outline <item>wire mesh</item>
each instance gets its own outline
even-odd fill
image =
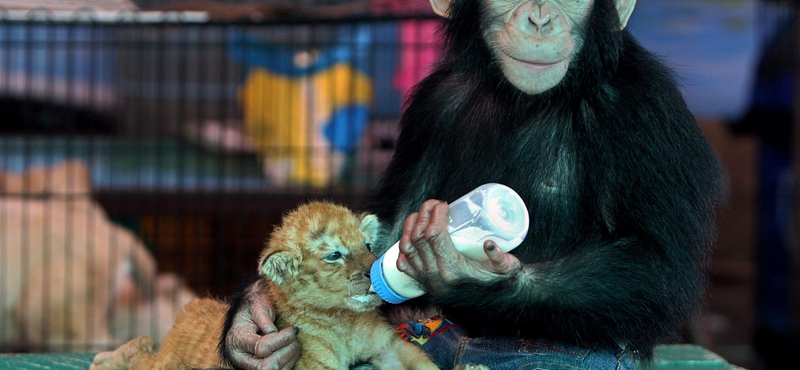
[[[162,338],[180,306],[196,295],[226,296],[255,273],[256,259],[264,240],[283,212],[308,199],[326,199],[358,207],[388,161],[393,148],[396,126],[407,88],[425,74],[418,61],[438,52],[439,43],[424,41],[402,44],[401,25],[414,28],[436,21],[414,18],[230,23],[210,22],[198,12],[65,12],[0,10],[0,311],[0,352],[29,351],[84,352],[111,348],[140,333]]]

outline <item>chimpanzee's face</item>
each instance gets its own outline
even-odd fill
[[[570,66],[583,45],[587,21],[596,1],[610,1],[618,12],[620,29],[625,27],[637,0],[430,0],[435,12],[447,18],[454,3],[461,1],[480,1],[483,7],[481,25],[476,25],[475,29],[482,29],[484,39],[509,82],[523,92],[529,94],[538,94],[553,88],[565,77]]]
[[[573,58],[581,48],[582,42],[581,26],[590,12],[594,0],[484,0],[486,8],[486,42],[491,46],[495,57],[509,81],[520,90],[529,94],[538,94],[556,86],[565,76]]]

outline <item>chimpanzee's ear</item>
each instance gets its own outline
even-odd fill
[[[620,30],[625,28],[630,18],[636,4],[636,0],[616,0],[616,7],[619,14],[620,20]]]
[[[454,0],[430,0],[431,5],[433,10],[436,14],[445,18],[450,18],[449,14],[450,6]]]

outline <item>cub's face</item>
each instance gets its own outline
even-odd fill
[[[376,240],[379,228],[378,218],[373,215],[357,215],[344,207],[325,202],[312,202],[299,207],[285,216],[280,227],[273,232],[259,260],[259,274],[273,282],[275,287],[284,293],[287,299],[294,303],[326,309],[348,309],[358,311],[374,310],[382,302],[377,295],[369,292],[370,282],[368,273],[372,264],[376,259],[370,250],[370,244]]]

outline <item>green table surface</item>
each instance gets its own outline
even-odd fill
[[[57,353],[49,353],[47,354],[0,354],[0,370],[47,370],[51,369],[66,370],[88,370],[94,355],[93,353],[71,353],[67,354]]]
[[[722,357],[699,346],[693,345],[662,345],[656,349],[654,361],[648,366],[640,366],[640,368],[655,370],[740,370],[741,368],[728,364]],[[94,354],[90,353],[64,354],[54,354],[0,354],[0,370],[73,370],[77,369],[88,370]]]

